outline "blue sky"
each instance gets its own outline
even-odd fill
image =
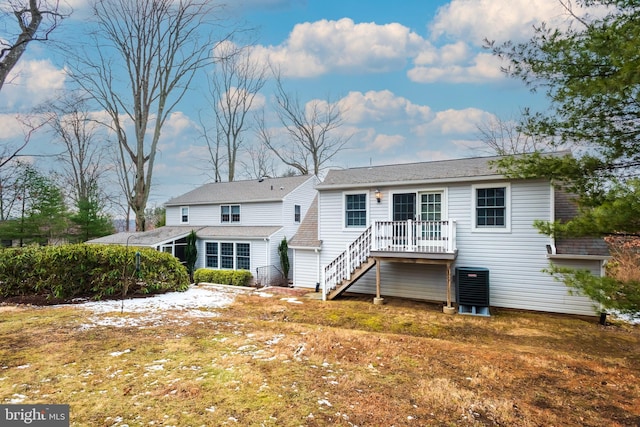
[[[568,17],[557,0],[456,0],[446,1],[402,0],[395,2],[376,0],[231,0],[230,16],[256,29],[255,54],[278,65],[283,73],[285,87],[305,102],[330,98],[343,108],[345,121],[341,131],[351,136],[348,147],[332,162],[335,168],[435,160],[487,154],[478,138],[477,125],[498,117],[505,120],[518,117],[523,107],[546,108],[543,95],[534,95],[518,81],[509,79],[500,72],[500,62],[482,47],[484,39],[524,41],[532,34],[532,25],[541,21],[564,22]],[[206,109],[207,102],[201,95],[208,85],[204,79],[194,80],[190,93],[174,112],[164,129],[150,203],[158,205],[208,181],[205,143],[199,137],[198,110]],[[3,88],[0,103],[0,143],[9,143],[22,135],[14,114],[25,110],[70,85],[64,73],[64,58],[54,56],[46,45],[30,45],[11,83]],[[76,28],[87,16],[86,0],[67,0],[75,12],[52,36],[63,44],[66,37],[76,37]],[[29,154],[41,154],[57,150],[48,137],[41,135],[24,151]],[[273,96],[272,85],[267,84],[261,96],[261,104],[268,110]],[[247,133],[246,144],[257,141]],[[46,164],[48,160],[39,158],[39,164]]]

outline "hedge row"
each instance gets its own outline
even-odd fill
[[[194,271],[194,279],[195,283],[205,282],[210,283],[235,285],[236,286],[248,286],[252,278],[251,272],[247,270],[217,270],[201,268]]]
[[[58,246],[11,248],[0,250],[0,293],[3,297],[35,295],[67,299],[77,297],[91,297],[97,300],[109,295],[136,294],[144,294],[186,290],[189,285],[189,278],[185,267],[174,256],[148,248],[125,247],[117,245],[99,245],[75,244]],[[140,271],[138,276],[136,270],[136,252],[140,252]]]

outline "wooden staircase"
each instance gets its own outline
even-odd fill
[[[356,268],[351,274],[349,278],[344,279],[334,288],[327,293],[326,298],[327,300],[331,300],[337,297],[347,290],[350,286],[354,284],[358,279],[371,269],[376,263],[374,258],[368,257],[366,261]]]
[[[323,287],[323,299],[333,299],[342,293],[348,288],[360,277],[368,271],[375,264],[375,260],[369,257],[372,247],[372,228],[370,225],[357,239],[350,244],[348,248],[329,264],[324,268]]]

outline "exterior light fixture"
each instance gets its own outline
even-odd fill
[[[380,190],[378,189],[376,189],[375,192],[375,197],[378,203],[380,203],[381,202],[382,194]]]

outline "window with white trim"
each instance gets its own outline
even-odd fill
[[[234,269],[234,243],[226,243],[222,242],[224,243],[220,243],[220,267],[224,269]]]
[[[250,270],[250,247],[249,243],[236,243],[236,269]]]
[[[299,223],[301,220],[301,206],[299,205],[294,205],[294,222]]]
[[[357,194],[345,194],[345,227],[349,228],[356,227],[366,227],[367,223],[367,197],[366,193],[361,193]]]
[[[217,269],[219,265],[218,254],[218,242],[206,242],[205,246],[206,268],[212,268]]]
[[[240,205],[221,205],[221,223],[235,223],[240,222]]]
[[[251,252],[249,243],[217,242],[205,242],[205,264],[207,268],[220,269],[236,269],[251,270]]]
[[[189,207],[181,207],[181,223],[188,223],[189,221]]]
[[[473,186],[474,198],[474,229],[477,231],[510,231],[510,209],[509,205],[510,201],[510,185],[505,185],[501,186]]]

